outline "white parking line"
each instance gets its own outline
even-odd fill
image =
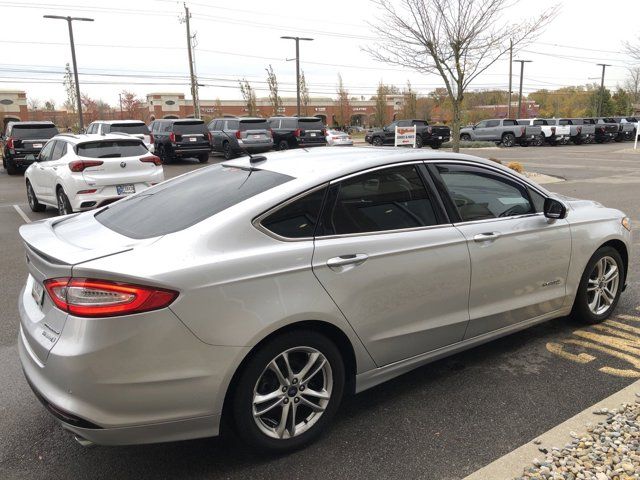
[[[18,205],[14,204],[13,206],[16,211],[24,221],[26,223],[31,223],[31,221]]]

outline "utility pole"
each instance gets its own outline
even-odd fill
[[[609,64],[605,64],[601,63],[603,64],[597,64],[598,66],[602,66],[602,72],[599,98],[597,112],[597,117],[600,117],[602,113],[603,100],[604,94],[604,86],[605,70],[607,66],[611,66]]]
[[[194,118],[200,118],[200,113],[198,107],[198,90],[196,78],[194,72],[193,58],[192,49],[192,40],[190,28],[190,15],[189,10],[185,2],[184,5],[187,40],[188,52],[189,67],[190,71],[191,87],[191,92],[194,111]]]
[[[515,62],[520,62],[521,65],[520,72],[519,95],[518,100],[518,111],[516,117],[516,118],[520,118],[523,116],[522,113],[521,107],[522,99],[523,79],[524,63],[530,63],[533,61],[527,60],[515,60]]]
[[[513,44],[512,39],[510,39],[509,60],[509,74],[508,103],[508,107],[507,118],[511,118],[511,111],[512,91],[512,70],[513,58],[512,60],[513,52]]]
[[[75,84],[77,106],[78,112],[79,128],[82,132],[84,126],[83,122],[82,107],[78,76],[78,72],[76,59],[75,48],[72,25],[72,21],[85,21],[92,22],[95,20],[91,18],[65,16],[49,15],[44,15],[43,18],[64,20],[68,22],[68,27],[70,42]]]
[[[296,55],[295,59],[296,63],[296,82],[297,104],[297,116],[300,117],[301,113],[300,88],[300,75],[299,52],[299,44],[300,40],[305,41],[310,41],[315,40],[311,38],[287,36],[282,36],[279,38],[286,39],[295,40],[296,51]]]
[[[122,95],[123,94],[119,93],[119,97],[120,115],[120,120],[123,120],[123,114],[122,99]]]

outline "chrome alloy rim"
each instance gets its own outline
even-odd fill
[[[35,205],[35,202],[34,193],[30,184],[27,187],[27,192],[28,202],[31,208],[32,206],[32,209]]]
[[[589,277],[587,287],[587,299],[589,308],[591,312],[597,315],[602,315],[610,309],[616,297],[618,291],[620,276],[618,267],[616,261],[611,257],[605,256],[596,263]]]
[[[269,437],[277,439],[284,439],[296,437],[308,430],[321,418],[331,398],[333,383],[331,366],[324,355],[312,347],[301,346],[289,349],[281,353],[271,360],[260,376],[254,388],[252,407],[253,418],[260,430]]]
[[[66,215],[68,214],[67,210],[62,191],[60,191],[57,196],[58,209],[59,215]]]

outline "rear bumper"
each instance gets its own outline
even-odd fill
[[[75,192],[89,188],[85,185],[79,188],[74,192],[66,192],[73,211],[84,211],[93,209],[124,198],[130,195],[118,195],[116,185],[110,185],[97,187],[97,192],[89,194],[78,194]],[[147,182],[133,183],[136,193],[144,190],[150,187],[154,184],[164,181],[164,176],[161,172]]]

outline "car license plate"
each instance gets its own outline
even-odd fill
[[[250,136],[252,137],[250,138],[257,139],[263,138],[263,136],[259,134],[255,134]]]
[[[124,185],[117,185],[116,187],[117,191],[117,195],[123,195],[134,194],[135,192],[135,186],[132,184],[128,184]]]
[[[315,137],[316,135],[316,133],[312,132],[310,134],[311,137]]]
[[[189,141],[192,142],[196,142],[197,140],[197,138],[193,137],[189,138]]]
[[[39,306],[40,304],[41,306],[43,299],[44,293],[44,289],[42,285],[41,285],[34,279],[31,293],[33,298]]]
[[[35,143],[31,146],[33,146],[33,148],[42,148],[43,144],[42,146],[42,143]]]
[[[438,136],[438,139],[442,140],[440,139],[444,138],[442,136]]]

